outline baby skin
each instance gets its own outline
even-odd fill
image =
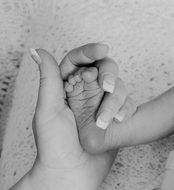
[[[98,79],[98,69],[95,67],[82,67],[72,75],[69,76],[67,82],[65,82],[65,89],[67,96],[67,102],[72,111],[73,111],[78,129],[79,134],[80,142],[84,149],[88,152],[96,154],[96,153],[105,151],[107,144],[107,136],[111,136],[111,127],[114,127],[111,124],[114,118],[116,123],[126,121],[131,118],[136,111],[137,108],[133,100],[129,96],[125,101],[123,105],[117,111],[118,97],[118,89],[116,88],[112,95],[112,101],[106,103],[111,104],[110,109],[109,116],[111,119],[109,123],[99,119],[101,117],[98,117],[100,113],[104,95],[109,95],[105,94],[104,90],[99,86]],[[117,87],[122,84],[121,79],[118,79],[116,86]],[[118,113],[122,113],[126,113],[123,118],[120,119],[120,116],[118,116]],[[125,96],[120,95],[120,99]]]
[[[110,130],[106,130],[106,124],[105,127],[98,117],[98,113],[100,113],[99,107],[101,108],[102,103],[104,95],[104,90],[99,86],[98,79],[98,69],[95,67],[82,67],[72,75],[69,76],[67,82],[65,82],[65,90],[67,94],[67,102],[72,111],[73,111],[78,129],[80,141],[81,144],[85,150],[91,153],[103,152],[105,148],[106,143],[104,142],[107,135],[110,135]],[[129,110],[127,115],[124,119],[124,121],[131,117],[135,111],[136,106],[132,103],[130,103],[130,99],[127,100],[121,110],[125,109]],[[112,119],[116,117],[116,113],[114,113],[113,109],[110,113]],[[118,100],[114,97],[112,104],[116,106]],[[113,98],[114,94],[117,95],[117,91],[113,92]],[[117,123],[119,121],[117,116]],[[109,129],[109,123],[107,127]],[[110,123],[113,121],[111,119]]]
[[[69,75],[68,82],[65,83],[65,90],[67,94],[67,101],[74,114],[78,128],[79,135],[80,141],[82,145],[86,150],[91,152],[93,150],[95,145],[98,149],[103,139],[104,130],[100,129],[96,124],[96,114],[104,94],[104,92],[100,87],[97,80],[98,75],[98,71],[96,67],[84,67],[80,69],[73,75]]]

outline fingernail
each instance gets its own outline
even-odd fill
[[[114,116],[119,122],[122,122],[123,121],[126,114],[125,111],[121,111]]]
[[[105,76],[103,82],[103,89],[108,92],[113,93],[114,92],[115,84],[115,78],[111,76]]]
[[[96,122],[96,125],[100,128],[105,130],[107,127],[109,123],[102,121],[100,117],[99,116]]]
[[[39,55],[35,49],[33,48],[28,49],[30,50],[31,57],[33,58],[36,63],[40,65],[42,62],[42,61]]]
[[[99,116],[96,123],[97,126],[103,129],[106,129],[110,122],[111,118],[111,112],[107,110],[106,110],[102,112]]]

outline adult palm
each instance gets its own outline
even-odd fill
[[[64,64],[61,66],[62,70],[60,71],[59,67],[54,57],[44,50],[38,49],[33,55],[34,60],[38,63],[40,72],[40,85],[37,104],[33,126],[35,133],[35,137],[37,144],[38,153],[37,160],[31,172],[27,176],[28,185],[33,189],[72,189],[80,190],[91,189],[89,190],[97,189],[105,177],[108,173],[113,162],[117,151],[111,151],[96,155],[92,155],[85,151],[82,147],[79,140],[77,127],[73,113],[66,104],[63,86],[62,75],[66,78],[66,74],[69,74],[70,70],[66,69],[64,73],[64,65],[72,70],[76,69],[67,64],[67,60],[63,60]],[[104,57],[106,53],[101,52],[101,55],[97,54],[98,59]],[[38,53],[39,57],[35,54]]]

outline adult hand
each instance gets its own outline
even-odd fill
[[[33,129],[35,132],[35,137],[37,144],[38,156],[33,168],[23,179],[20,183],[13,187],[18,190],[23,189],[31,190],[46,189],[53,190],[57,189],[66,190],[70,189],[83,190],[96,190],[108,173],[118,151],[111,151],[98,155],[90,155],[82,148],[79,141],[76,123],[73,113],[65,103],[64,98],[64,92],[62,79],[57,62],[48,52],[42,49],[35,50],[37,51],[32,50],[32,58],[38,63],[40,72],[40,85],[36,110],[33,125]]]
[[[124,121],[130,118],[136,110],[136,106],[131,98],[127,96],[126,89],[122,80],[118,76],[118,67],[115,61],[107,56],[109,48],[107,45],[98,43],[89,43],[89,44],[76,48],[70,51],[64,58],[60,64],[60,68],[63,79],[66,80],[68,76],[83,66],[94,66],[98,68],[98,81],[101,88],[106,92],[101,105],[98,111],[97,117],[97,124],[101,124],[100,128],[106,128],[107,126],[113,118],[113,115],[110,113],[115,113],[115,118],[119,121]]]
[[[75,72],[82,66],[93,66],[98,68],[98,81],[101,88],[106,92],[103,98],[103,100],[99,108],[97,115],[97,120],[96,124],[101,128],[105,129],[107,130],[97,129],[94,125],[94,127],[88,130],[88,126],[84,128],[88,131],[84,134],[79,131],[81,139],[81,143],[85,149],[89,152],[94,154],[106,151],[110,149],[114,149],[118,148],[118,144],[116,142],[118,134],[116,125],[112,125],[112,129],[110,126],[106,129],[109,124],[113,118],[113,112],[117,121],[113,123],[120,125],[118,122],[127,121],[135,112],[137,107],[131,98],[127,94],[126,89],[122,80],[118,76],[118,67],[115,61],[108,57],[107,56],[108,50],[108,46],[103,44],[93,43],[92,44],[88,44],[81,47],[74,49],[67,54],[64,58],[60,64],[61,73],[64,80],[67,80],[67,77]],[[115,135],[115,143],[115,148],[112,141]],[[112,135],[112,131],[114,132]]]
[[[100,153],[109,150],[127,146],[131,146],[139,144],[146,143],[153,141],[166,136],[172,134],[174,130],[173,125],[173,107],[174,103],[173,99],[174,91],[174,87],[164,93],[153,100],[139,106],[138,109],[133,101],[127,94],[123,83],[118,77],[118,68],[116,63],[111,59],[106,56],[108,52],[108,46],[101,44],[88,44],[84,46],[74,49],[67,54],[63,60],[60,65],[62,75],[65,81],[67,76],[77,70],[80,66],[89,65],[96,66],[99,70],[99,81],[100,87],[106,91],[111,92],[105,94],[103,101],[99,109],[98,116],[99,119],[101,114],[104,121],[109,120],[112,118],[111,111],[115,112],[116,114],[117,121],[115,120],[108,126],[106,130],[98,130],[98,133],[91,133],[86,144],[89,144],[88,148],[91,152],[96,153]],[[115,82],[108,82],[107,78],[111,80]],[[113,84],[114,87],[110,87],[113,86],[107,84]],[[100,139],[95,137],[100,136]]]

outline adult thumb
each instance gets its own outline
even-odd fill
[[[30,49],[30,52],[32,57],[37,64],[38,64],[40,72],[40,84],[37,103],[36,112],[39,117],[40,122],[37,120],[40,124],[48,121],[64,108],[64,97],[63,84],[58,64],[53,56],[45,50],[41,49]]]

